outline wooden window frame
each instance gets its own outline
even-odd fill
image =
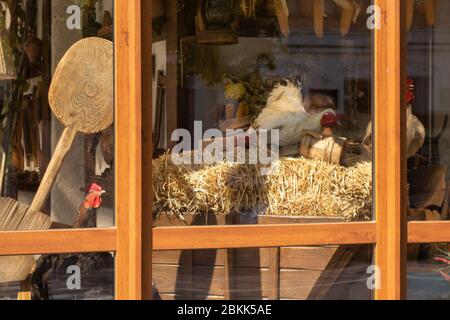
[[[152,251],[171,250],[185,250],[326,245],[349,244],[374,244],[376,263],[380,267],[381,289],[377,290],[375,298],[379,300],[397,300],[406,298],[406,251],[408,243],[429,243],[450,242],[450,222],[406,222],[406,178],[405,137],[406,110],[404,98],[405,86],[405,25],[403,11],[404,0],[374,0],[382,10],[381,29],[374,31],[375,35],[375,194],[376,221],[363,223],[249,226],[171,227],[152,228],[152,175],[151,170],[152,140],[152,107],[151,90],[147,87],[144,91],[143,84],[151,83],[152,67],[151,26],[151,0],[115,0],[115,21],[116,155],[116,194],[116,228],[85,230],[60,230],[17,232],[0,232],[0,255],[19,255],[69,253],[116,252],[116,300],[139,300],[151,299],[152,269]]]

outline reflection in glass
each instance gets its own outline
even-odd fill
[[[70,48],[83,39],[97,37],[104,39],[96,42],[95,51],[109,53],[113,36],[112,22],[113,0],[105,0],[78,2],[64,0],[56,2],[31,0],[11,2],[0,11],[0,32],[3,46],[9,45],[13,50],[5,50],[13,57],[3,57],[3,61],[11,61],[15,72],[17,78],[10,80],[0,75],[1,109],[0,121],[5,124],[1,131],[2,143],[0,179],[0,192],[2,196],[19,201],[21,204],[30,205],[34,199],[33,208],[44,213],[37,219],[30,218],[19,226],[22,217],[19,210],[5,219],[5,211],[10,214],[12,210],[3,210],[0,219],[0,230],[18,230],[79,227],[76,222],[80,206],[86,193],[91,191],[94,182],[103,189],[101,208],[93,226],[113,226],[114,178],[113,174],[114,130],[110,124],[96,127],[102,131],[93,135],[93,130],[80,130],[88,134],[77,134],[64,161],[61,169],[53,168],[52,172],[59,172],[51,191],[37,192],[44,185],[43,179],[67,123],[73,121],[74,113],[60,110],[70,107],[71,102],[85,101],[83,108],[97,107],[99,103],[89,103],[89,98],[81,99],[82,95],[64,102],[64,107],[54,107],[85,82],[74,78],[82,76],[82,67],[97,69],[96,76],[90,76],[90,86],[85,88],[88,95],[105,94],[101,100],[107,105],[105,118],[113,118],[112,78],[113,62],[100,55],[90,55],[110,62],[106,67],[94,59],[87,59],[88,55],[84,55],[84,64],[80,65],[77,59],[58,70],[69,69],[70,79],[74,82],[64,81],[65,76],[53,78],[59,64],[70,59],[62,60]],[[77,124],[79,130],[99,120],[94,117]],[[10,26],[5,29],[3,18],[11,16]],[[103,90],[96,90],[98,77],[102,78]],[[2,208],[9,206],[8,202],[0,204]],[[48,201],[35,201],[50,196]],[[109,68],[109,74],[100,71]],[[49,100],[50,87],[52,94]]]
[[[0,154],[0,195],[6,198],[0,198],[0,231],[13,231],[107,227],[114,226],[114,178],[113,174],[114,150],[114,129],[111,125],[113,114],[113,23],[112,18],[113,0],[77,1],[46,1],[30,0],[3,2],[0,11],[0,37],[4,53],[13,57],[0,57],[7,64],[6,69],[14,68],[16,77],[12,79],[0,74],[0,114],[2,146]],[[0,257],[0,286],[17,289],[17,282],[25,280],[36,266],[34,256],[20,257]],[[64,152],[57,147],[60,140],[67,142],[66,147],[70,150],[64,159]],[[52,157],[64,160],[62,166],[49,167]],[[73,141],[65,127],[76,128],[78,132]],[[46,172],[55,173],[55,179],[43,180]],[[70,257],[63,257],[51,266],[56,268]],[[88,47],[88,54],[80,54]],[[5,26],[5,20],[9,21],[11,25]],[[84,46],[79,44],[88,43],[92,46]],[[102,105],[104,113],[98,112]],[[75,104],[75,109],[66,110]],[[54,186],[50,190],[44,186]],[[30,205],[34,210],[27,210]],[[57,285],[52,285],[56,291]]]
[[[154,1],[153,46],[154,71],[153,90],[155,148],[153,170],[156,224],[160,226],[172,225],[174,216],[188,225],[197,225],[207,220],[207,224],[343,222],[372,219],[372,32],[367,26],[367,10],[372,1],[325,1],[322,7],[320,1],[255,1],[248,7],[245,1],[216,1],[205,0],[190,3],[178,1]],[[192,215],[211,214],[219,215],[210,219]]]
[[[20,282],[16,281],[4,283],[0,284],[0,300],[17,300],[20,291],[26,294],[29,293],[32,300],[114,300],[114,258],[112,254],[108,253],[90,253],[88,254],[75,254],[45,255],[38,257],[30,257],[35,263],[35,267],[28,280]]]
[[[373,292],[369,289],[371,283],[368,269],[371,264],[372,254],[372,248],[367,246],[326,246],[324,247],[295,247],[255,249],[188,251],[154,252],[153,259],[153,277],[158,299],[167,300],[193,299],[198,300],[220,299],[255,300],[269,299],[274,300],[320,300],[333,299],[370,300]]]
[[[450,300],[450,246],[447,244],[420,244],[415,245],[409,245],[408,278],[408,298],[412,300]]]
[[[450,22],[449,18],[450,10],[450,3],[446,1],[429,1],[426,6],[423,2],[407,2],[414,7],[410,12],[414,15],[408,15],[408,49],[407,132],[408,164],[409,220],[420,221],[447,221],[449,217],[449,179],[448,172],[450,165],[449,151],[450,143],[450,129],[448,123],[450,112],[450,92],[448,83],[450,71],[448,60],[450,56]],[[409,295],[411,299],[449,299],[449,284],[438,271],[441,267],[435,258],[448,252],[444,245],[410,245],[410,258],[408,271],[409,275]]]

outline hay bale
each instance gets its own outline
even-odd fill
[[[372,164],[366,161],[356,162],[351,167],[344,167],[315,160],[300,158],[279,160],[272,175],[265,176],[260,174],[261,167],[257,165],[245,165],[223,162],[212,165],[173,165],[169,155],[165,155],[153,162],[153,168],[155,213],[170,212],[181,218],[185,213],[209,213],[220,214],[239,213],[261,209],[261,214],[293,216],[315,216],[342,217],[348,220],[366,219],[370,217],[372,206]]]

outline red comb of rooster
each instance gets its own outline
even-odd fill
[[[102,195],[103,191],[102,187],[95,183],[94,182],[91,186],[87,195],[84,202],[84,205],[86,209],[99,209],[102,204]]]
[[[103,190],[101,186],[95,183],[92,183],[89,189],[89,193],[92,192],[102,192]]]

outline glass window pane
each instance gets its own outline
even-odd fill
[[[0,70],[0,119],[1,123],[0,174],[0,231],[14,231],[81,228],[109,227],[114,225],[114,137],[113,116],[114,112],[113,79],[113,30],[112,26],[113,0],[85,1],[32,1],[11,1],[0,9],[0,42],[2,47],[0,59],[6,70]],[[33,257],[0,257],[0,285],[21,281],[33,270],[35,263]],[[63,159],[59,165],[58,159]]]
[[[407,128],[408,184],[409,188],[409,220],[428,221],[447,221],[449,217],[449,179],[448,170],[450,166],[449,150],[450,144],[450,130],[448,123],[450,112],[450,103],[449,88],[447,79],[450,71],[448,61],[450,54],[450,25],[449,21],[450,3],[445,1],[430,1],[428,6],[415,1],[414,16],[410,23],[408,35],[408,57]],[[425,299],[444,299],[449,293],[447,284],[436,271],[439,267],[434,259],[438,253],[436,245],[411,245],[410,250],[415,250],[415,255],[410,257],[409,270],[409,277],[410,298]]]
[[[408,251],[409,255],[408,266],[408,298],[412,300],[450,300],[450,246],[447,244],[417,244],[413,245],[409,245]]]
[[[156,298],[164,300],[180,300],[184,299],[205,300],[225,299],[242,300],[308,300],[346,299],[353,300],[368,300],[372,298],[371,282],[372,246],[349,246],[293,247],[277,248],[224,250],[185,251],[153,252],[153,275]]]
[[[153,169],[155,196],[156,225],[164,226],[167,219],[175,217],[189,225],[208,220],[208,224],[345,222],[372,219],[372,153],[371,124],[373,103],[372,32],[367,23],[371,1],[349,1],[346,11],[335,1],[325,1],[325,7],[316,6],[321,1],[256,1],[254,6],[239,6],[238,1],[218,0],[193,1],[153,1],[153,42],[154,75],[153,82],[154,129],[155,147]],[[218,216],[212,219],[199,216],[208,212]]]
[[[427,12],[417,4],[415,14],[408,36],[408,57],[407,124],[407,142],[409,197],[412,218],[422,220],[448,220],[448,198],[447,185],[448,177],[447,172],[450,164],[446,150],[449,138],[448,122],[449,110],[448,103],[447,88],[445,79],[447,75],[447,66],[445,62],[450,53],[446,45],[450,39],[446,12],[447,14],[450,10],[448,2],[436,3],[436,17],[434,21],[427,20]]]
[[[23,205],[33,205],[33,209],[42,212],[37,219],[30,219],[31,213],[22,214],[27,208],[22,206],[13,213],[11,208],[1,213],[5,220],[0,217],[0,231],[13,230],[60,228],[109,227],[114,225],[114,128],[112,124],[114,109],[113,100],[113,30],[112,26],[113,0],[83,1],[32,1],[10,1],[11,8],[0,12],[0,26],[1,42],[6,56],[2,58],[13,75],[0,74],[0,101],[2,128],[2,146],[0,154],[0,194],[6,198],[13,199]],[[59,165],[49,169],[51,159],[62,155],[57,147],[63,136],[64,129],[70,125],[77,131],[72,143],[70,135],[66,136],[69,150],[59,169]],[[57,172],[56,177],[42,184],[46,171]],[[44,185],[54,183],[52,190],[45,190]],[[9,200],[0,204],[3,208],[12,204]],[[11,17],[10,25],[5,25],[6,17]],[[92,216],[86,216],[86,210],[93,211]],[[89,43],[89,50],[81,44]],[[32,201],[43,198],[48,201]]]
[[[2,257],[3,260],[0,266],[4,268],[4,263],[11,259],[16,263],[20,261],[27,263],[31,261],[36,264],[36,267],[27,280],[21,282],[17,281],[12,281],[0,283],[0,300],[17,300],[19,292],[30,292],[32,300],[114,300],[114,256],[110,253],[91,253],[89,254],[71,254],[34,256],[6,257]]]

